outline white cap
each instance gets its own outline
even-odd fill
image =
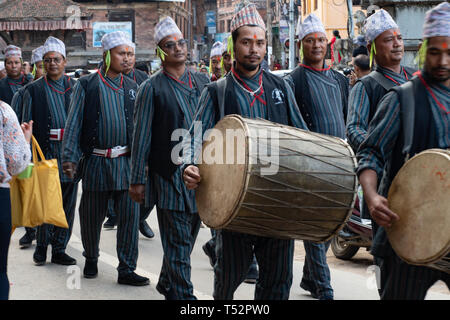
[[[437,6],[426,12],[425,18],[425,22],[423,28],[423,39],[428,38],[440,36],[446,37],[450,37],[450,4],[447,2],[443,2]]]
[[[133,45],[134,45],[130,39],[130,37],[128,33],[121,31],[116,31],[104,35],[101,40],[103,50],[106,51],[114,48],[121,45],[126,45],[134,48]]]
[[[5,50],[5,59],[9,57],[16,56],[17,56],[20,58],[22,58],[22,53],[20,48],[16,46],[12,45],[8,45]]]
[[[223,51],[224,53],[223,47],[223,43],[219,41],[218,41],[213,44],[211,49],[210,58],[211,58],[215,56],[222,56]]]
[[[46,53],[51,52],[57,52],[66,57],[66,53],[65,44],[60,40],[54,37],[50,36],[46,41],[43,46],[44,48],[42,54],[44,57]]]
[[[156,25],[155,30],[155,40],[156,44],[160,44],[158,43],[167,36],[177,34],[182,35],[182,33],[176,24],[171,17],[165,17]]]
[[[381,9],[366,19],[363,29],[367,43],[373,42],[379,35],[388,30],[393,29],[398,29],[399,27],[388,12],[383,9]]]
[[[43,56],[44,46],[41,46],[33,50],[32,51],[31,64],[35,64],[35,63],[43,60]]]
[[[326,34],[326,33],[325,29],[321,21],[316,15],[312,13],[302,22],[304,23],[300,23],[300,18],[299,18],[297,26],[297,34],[299,39],[301,40],[306,36],[309,34],[314,33],[318,33],[320,32]]]

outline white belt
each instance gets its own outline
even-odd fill
[[[93,149],[93,154],[97,156],[100,156],[108,158],[116,158],[122,156],[128,155],[130,152],[130,148],[127,146],[116,146],[116,147],[108,149]]]
[[[63,141],[64,129],[50,129],[50,141]]]

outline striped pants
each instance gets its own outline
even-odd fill
[[[450,291],[450,274],[437,270],[426,267],[410,265],[403,261],[395,254],[391,254],[382,259],[378,257],[374,258],[375,263],[380,269],[380,280],[381,287],[379,290],[381,300],[424,300],[428,290],[431,287],[439,280],[445,282]]]
[[[176,211],[157,208],[157,215],[163,249],[164,253],[162,266],[159,279],[156,289],[168,299],[185,300],[195,300],[191,278],[191,261],[190,257],[200,228],[200,219],[197,213],[191,213],[180,211]]]
[[[119,191],[83,191],[79,208],[81,232],[82,243],[84,248],[83,254],[86,258],[96,260],[99,256],[99,249],[100,235],[107,210],[109,198],[114,200],[114,209],[118,216],[116,248],[119,262],[118,270],[119,274],[124,274],[133,272],[136,268],[138,255],[138,249],[139,205],[130,198],[126,189]]]
[[[315,289],[318,296],[323,296],[327,295],[333,297],[333,290],[331,286],[331,280],[330,271],[327,262],[326,257],[326,253],[330,245],[331,241],[323,243],[315,243],[311,241],[303,241],[304,246],[305,250],[305,259],[303,271],[303,276],[302,280],[306,282],[312,283]]]
[[[214,282],[214,293],[213,295],[215,300],[232,300],[236,289],[245,280],[247,273],[255,255],[259,266],[259,277],[256,284],[255,293],[255,300],[288,300],[293,277],[293,266],[294,240],[284,240],[251,235],[231,231],[222,229],[217,231],[216,246],[216,251],[217,261],[214,268],[215,275]]]
[[[73,225],[77,196],[78,184],[69,182],[65,183],[61,183],[63,206],[69,228],[67,229],[47,224],[37,227],[36,238],[37,246],[46,248],[50,243],[52,246],[52,255],[62,253],[64,253],[72,233],[72,229]]]

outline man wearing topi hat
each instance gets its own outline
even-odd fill
[[[326,33],[323,24],[317,16],[310,14],[303,22],[298,24],[297,34],[300,41],[300,53],[302,57],[300,64],[293,72],[286,76],[286,78],[294,90],[297,103],[303,117],[311,131],[329,135],[341,138],[345,138],[345,122],[347,114],[347,101],[349,89],[348,79],[325,64],[325,58],[327,43]],[[301,288],[311,292],[312,297],[322,300],[331,300],[334,296],[331,281],[329,268],[327,264],[326,255],[330,242],[322,243],[315,243],[307,240],[303,241],[306,254],[302,280],[300,284]]]
[[[156,289],[168,300],[196,300],[191,279],[191,255],[200,225],[200,220],[195,203],[195,194],[184,187],[179,160],[171,158],[172,149],[177,143],[170,138],[176,129],[189,129],[196,111],[200,93],[209,80],[203,73],[192,72],[186,66],[188,44],[175,22],[169,17],[165,17],[156,25],[155,40],[158,55],[162,62],[162,68],[140,86],[136,103],[135,124],[132,152],[132,172],[129,192],[134,201],[145,204],[149,207],[156,205],[159,227],[164,254],[162,267]]]
[[[71,235],[74,218],[77,192],[77,184],[63,174],[62,169],[62,142],[74,81],[69,77],[65,75],[66,57],[65,45],[61,40],[49,36],[44,45],[42,51],[42,60],[47,71],[46,75],[28,85],[24,90],[22,120],[26,122],[34,120],[33,133],[47,159],[57,159],[63,199],[63,205],[69,227],[67,229],[45,224],[37,228],[36,239],[37,243],[33,258],[36,265],[43,265],[46,261],[48,244],[52,246],[52,254],[51,263],[66,265],[76,264],[76,260],[65,253],[66,247]]]
[[[282,79],[261,69],[261,63],[266,53],[266,27],[254,4],[247,4],[234,15],[231,24],[232,41],[235,61],[231,70],[225,77],[211,84],[202,94],[199,104],[199,110],[196,116],[196,121],[202,121],[204,131],[214,126],[220,120],[221,115],[236,114],[251,118],[261,118],[287,125],[291,125],[303,129],[307,128],[298,109],[293,93],[288,84]],[[255,291],[255,300],[288,300],[292,281],[294,240],[278,239],[241,233],[220,228],[217,232],[216,247],[216,262],[214,268],[214,299],[221,300],[233,300],[234,292],[245,279],[255,254],[260,269]],[[189,189],[196,189],[201,182],[202,173],[197,166],[188,165],[184,171],[184,180]],[[222,106],[222,102],[225,95],[228,101]],[[186,162],[194,163],[194,159],[186,159]],[[200,141],[195,141],[196,149]]]
[[[371,216],[376,227],[371,252],[374,256],[376,265],[380,268],[380,285],[379,292],[382,300],[406,299],[423,300],[428,290],[437,281],[442,279],[450,289],[450,273],[423,266],[412,265],[400,259],[392,247],[385,230],[395,223],[402,223],[397,214],[390,209],[386,197],[393,179],[407,159],[427,149],[435,148],[446,149],[450,146],[450,6],[446,1],[426,12],[423,30],[423,42],[420,51],[420,64],[421,68],[409,82],[391,89],[380,101],[375,115],[369,127],[367,137],[362,144],[357,155],[359,161],[357,172]],[[382,175],[384,183],[378,187]],[[383,170],[388,163],[388,170]]]
[[[7,76],[0,80],[0,99],[9,105],[10,105],[13,97],[16,92],[30,82],[28,78],[23,74],[22,69],[22,52],[20,48],[13,45],[8,45],[5,50],[5,59],[4,63]]]
[[[375,59],[376,65],[375,70],[371,72],[368,76],[362,78],[353,87],[349,97],[349,113],[346,128],[348,140],[355,153],[365,138],[369,124],[375,113],[379,102],[389,89],[402,84],[411,79],[415,70],[401,65],[401,61],[404,54],[404,45],[401,32],[398,26],[386,10],[381,9],[374,14],[367,18],[364,26],[365,36],[371,56],[371,64]],[[363,214],[369,213],[364,205]]]
[[[118,275],[118,283],[135,286],[149,285],[149,279],[135,274],[138,255],[138,243],[139,207],[128,195],[130,172],[130,156],[133,128],[133,112],[137,89],[137,83],[122,74],[128,63],[128,56],[132,49],[132,44],[126,33],[118,31],[104,35],[102,39],[103,57],[103,67],[97,72],[79,79],[74,89],[68,120],[65,128],[63,166],[64,173],[70,177],[81,178],[83,191],[79,208],[82,243],[86,260],[83,272],[85,278],[97,278],[100,235],[108,204],[109,199],[114,199],[114,210],[118,215],[117,239]],[[82,156],[79,160],[78,148],[81,148]]]

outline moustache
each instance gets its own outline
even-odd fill
[[[440,71],[450,72],[450,68],[440,67],[435,67],[437,68],[432,68],[432,72],[433,71],[441,72]]]

